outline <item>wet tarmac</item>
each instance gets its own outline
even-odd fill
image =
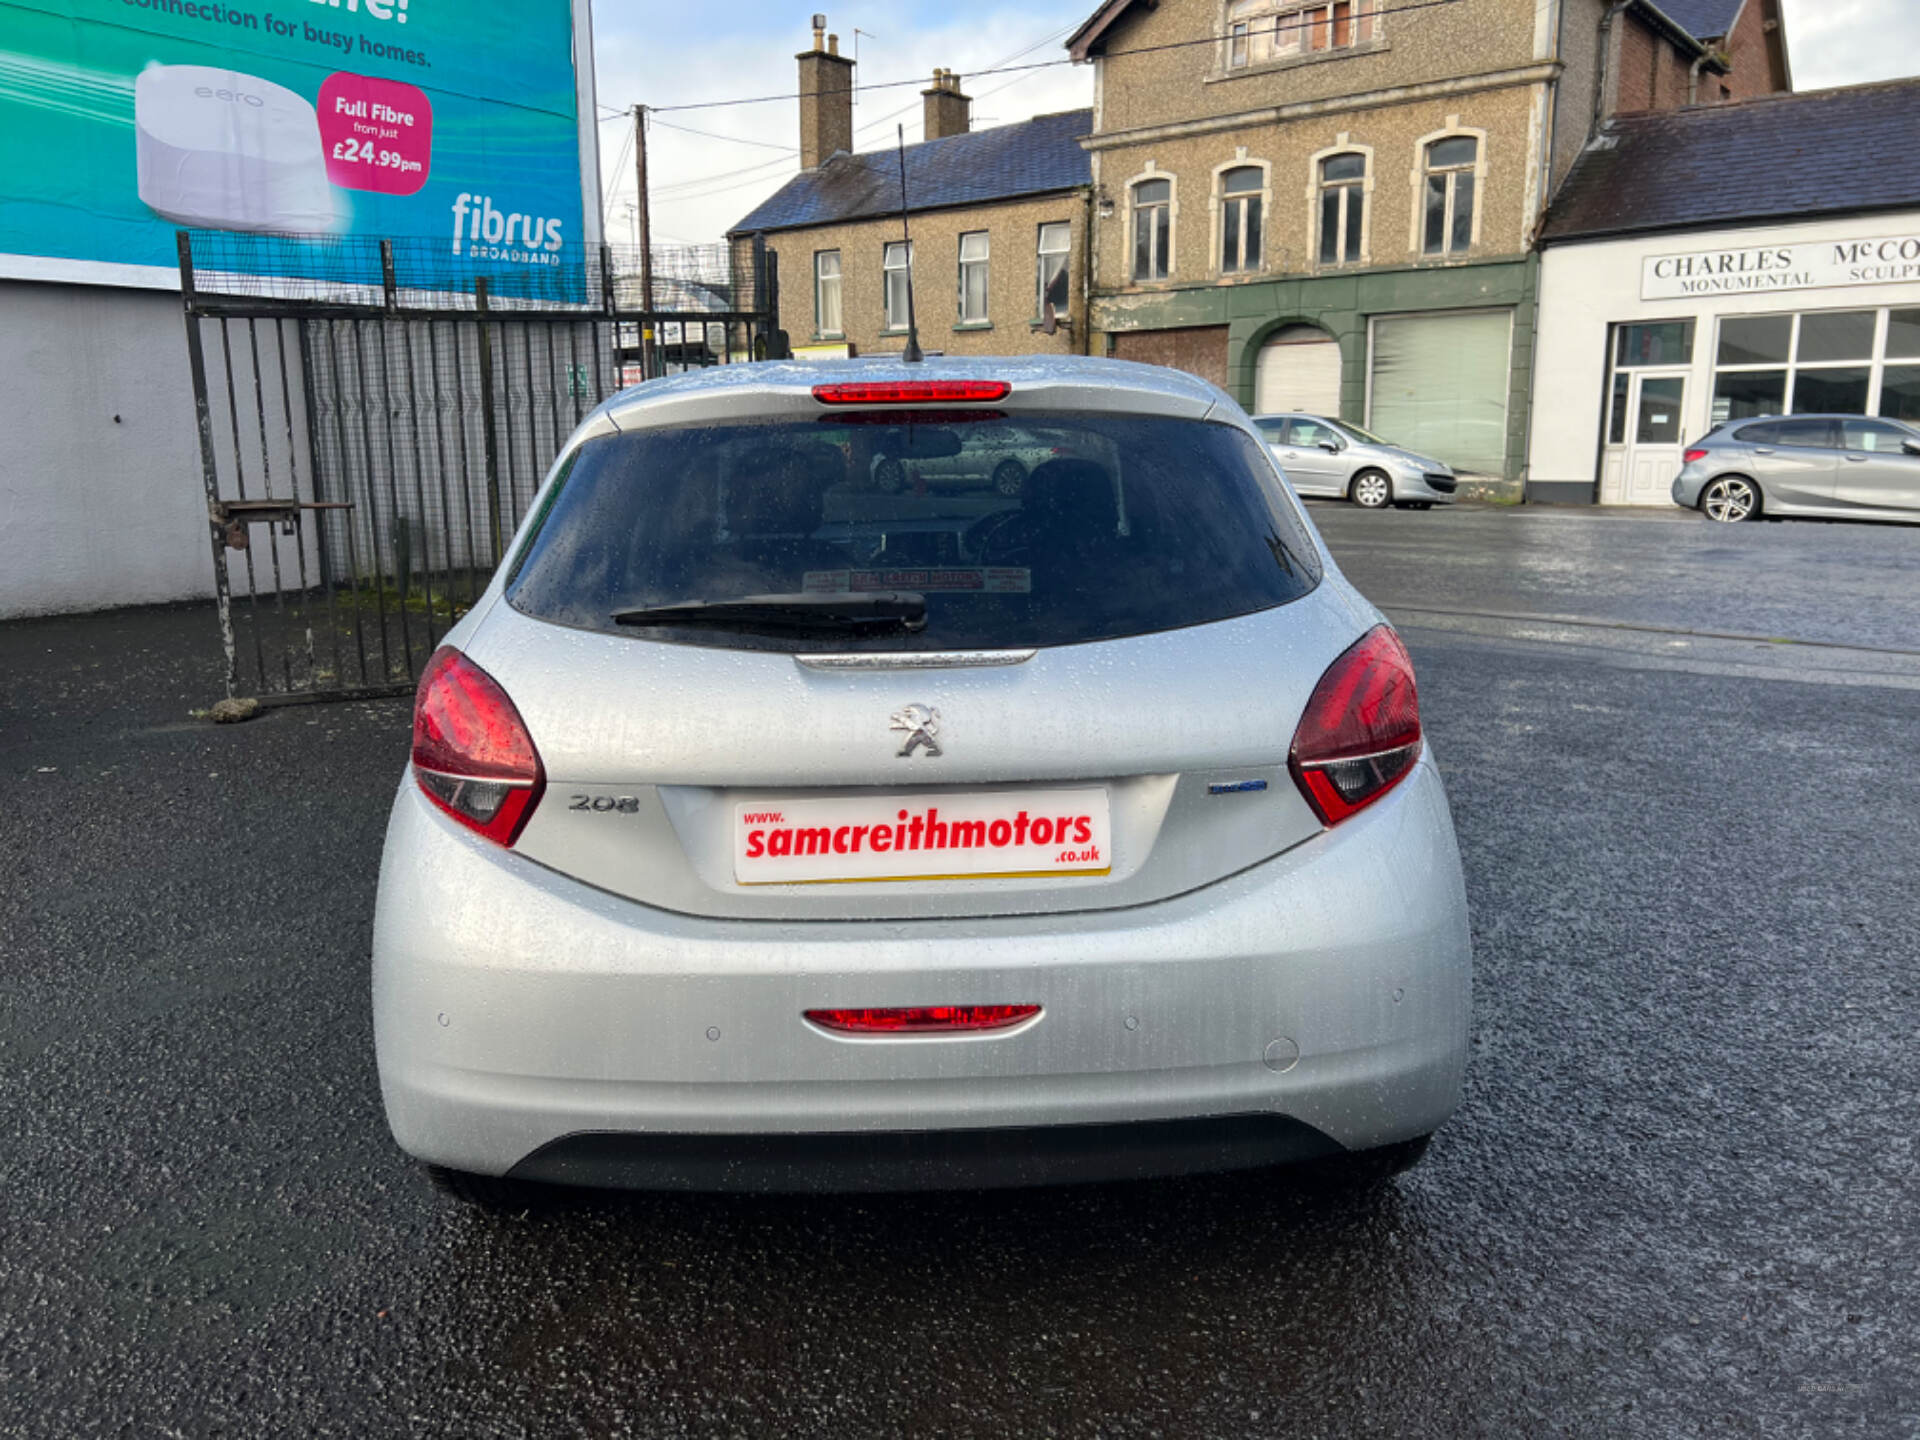
[[[468,1212],[434,1195],[386,1137],[372,1064],[366,973],[373,882],[387,805],[406,752],[404,702],[290,708],[220,729],[187,718],[214,695],[211,619],[198,608],[0,625],[0,1077],[0,1433],[15,1435],[1909,1435],[1920,1429],[1920,1279],[1914,1042],[1920,975],[1920,529],[1815,524],[1712,528],[1692,517],[1542,510],[1367,514],[1315,507],[1342,564],[1404,627],[1458,821],[1476,930],[1476,1016],[1466,1102],[1416,1172],[1363,1197],[1305,1189],[1282,1173],[1024,1193],[830,1199],[644,1197],[517,1219]]]

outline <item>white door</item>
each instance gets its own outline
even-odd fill
[[[1294,411],[1339,417],[1342,368],[1339,346],[1331,336],[1316,327],[1303,325],[1284,327],[1263,345],[1256,359],[1255,412],[1260,415]]]
[[[1671,484],[1682,463],[1687,371],[1632,371],[1631,380],[1615,403],[1625,403],[1624,424],[1610,424],[1609,439],[1619,438],[1607,446],[1603,462],[1601,502],[1610,504],[1659,505],[1671,503]]]

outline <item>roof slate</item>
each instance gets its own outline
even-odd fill
[[[909,208],[916,212],[1070,189],[1091,184],[1091,159],[1078,142],[1092,131],[1092,110],[1082,109],[912,145],[905,152]],[[836,153],[817,169],[797,176],[731,228],[730,235],[831,224],[898,213],[901,201],[899,153],[894,148],[856,154]]]
[[[1616,117],[1602,132],[1602,141],[1581,154],[1553,201],[1541,234],[1545,244],[1618,233],[1712,226],[1856,211],[1920,208],[1920,148],[1912,140],[1920,131],[1920,81],[1903,81],[1766,97],[1672,112]]]
[[[1653,5],[1696,39],[1722,38],[1729,33],[1741,7],[1742,0],[1650,0]]]

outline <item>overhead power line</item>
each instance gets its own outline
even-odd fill
[[[650,107],[650,113],[671,112],[731,107],[925,85],[924,76],[913,79],[870,83],[810,92],[785,92],[778,94]],[[1107,53],[1103,58],[1110,59],[1204,46],[1217,47],[1227,43],[1226,37],[1209,36],[1200,39],[1168,42]],[[1001,65],[968,72],[960,72],[960,79],[973,79],[990,75],[1041,70],[1079,63],[1069,58],[1018,65]],[[1450,6],[1461,0],[1413,0],[1409,3],[1376,8],[1370,12],[1370,18]],[[1275,20],[1274,31],[1301,29],[1330,24],[1329,20]]]

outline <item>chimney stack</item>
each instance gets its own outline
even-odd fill
[[[800,98],[799,102],[801,166],[806,170],[816,169],[836,152],[853,150],[852,101],[854,61],[839,54],[838,35],[825,33],[825,15],[815,15],[811,49],[798,55]]]
[[[923,138],[928,141],[969,132],[971,99],[960,92],[958,75],[950,70],[939,69],[934,72],[932,87],[923,92]]]

